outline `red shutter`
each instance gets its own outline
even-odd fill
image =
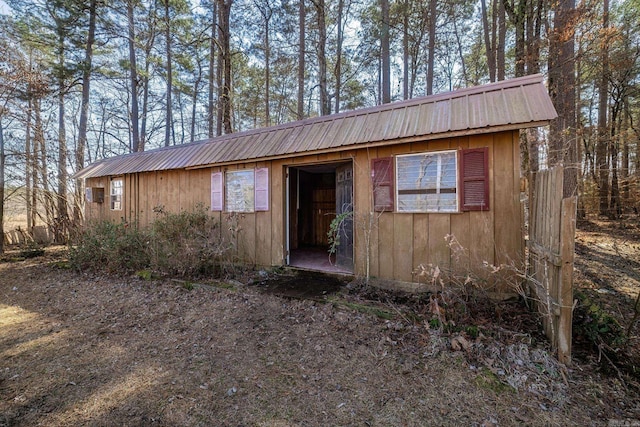
[[[223,187],[222,172],[215,172],[211,174],[211,211],[223,211]]]
[[[386,157],[384,158],[372,159],[371,166],[371,171],[373,190],[374,210],[378,212],[385,211],[393,211],[394,207],[394,185],[393,162],[393,157]]]
[[[461,211],[489,210],[489,179],[488,156],[488,147],[481,148],[461,150],[460,155],[460,184]]]
[[[255,207],[255,211],[269,211],[269,193],[268,189],[269,181],[269,172],[268,168],[259,168],[255,170],[255,178],[254,187],[255,195],[254,199]]]

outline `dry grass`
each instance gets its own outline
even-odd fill
[[[398,314],[390,321],[353,307],[368,302],[352,296],[332,296],[334,303],[289,299],[262,293],[257,286],[196,286],[190,291],[178,283],[85,275],[69,271],[58,259],[43,258],[0,264],[0,426],[134,425],[191,426],[208,425],[295,426],[550,425],[603,425],[610,419],[627,420],[640,416],[637,397],[613,379],[591,372],[591,366],[578,364],[573,370],[565,372],[566,382],[544,348],[534,344],[530,335],[495,329],[492,337],[468,338],[469,350],[452,351],[450,337],[406,316],[406,306],[388,305],[387,310]],[[335,303],[343,297],[352,305]],[[514,387],[505,379],[513,377]]]

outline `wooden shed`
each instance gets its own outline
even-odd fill
[[[497,264],[523,260],[523,218],[520,194],[520,167],[519,130],[544,125],[557,116],[540,74],[360,110],[227,135],[195,143],[114,157],[91,164],[76,175],[85,179],[87,199],[86,218],[134,221],[144,226],[154,220],[154,206],[178,213],[204,203],[222,223],[231,215],[240,222],[239,249],[246,264],[262,266],[290,266],[340,272],[401,282],[419,282],[415,271],[421,266],[468,268],[468,260]],[[327,234],[336,215],[340,220],[341,237],[334,260],[329,260]],[[459,258],[461,247],[468,256],[463,263]]]

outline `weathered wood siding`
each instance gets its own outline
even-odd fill
[[[265,167],[269,169],[269,211],[239,214],[232,221],[226,212],[211,212],[221,223],[221,234],[230,240],[233,233],[230,228],[239,227],[237,247],[241,258],[248,263],[266,266],[284,264],[285,228],[286,167],[352,159],[354,176],[354,232],[355,236],[354,273],[365,276],[368,268],[371,277],[411,282],[416,280],[414,272],[419,265],[439,265],[442,269],[471,267],[471,263],[501,264],[513,261],[521,262],[523,257],[522,214],[520,199],[520,173],[518,131],[505,131],[497,133],[467,136],[428,141],[419,141],[315,155],[302,155],[298,157],[190,170],[175,170],[125,175],[123,211],[111,211],[109,201],[109,178],[95,178],[86,180],[87,187],[105,187],[105,203],[88,203],[86,217],[90,220],[102,219],[136,221],[141,225],[149,224],[155,217],[154,208],[162,206],[165,211],[177,212],[192,209],[199,204],[210,207],[211,172]],[[490,210],[458,213],[423,213],[373,212],[370,159],[404,154],[478,147],[489,147]],[[467,256],[458,260],[446,241],[446,236],[454,236],[465,249]]]

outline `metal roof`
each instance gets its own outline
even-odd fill
[[[229,134],[202,141],[113,157],[93,163],[76,174],[75,178],[85,178],[161,170],[193,168],[295,156],[305,154],[344,150],[365,146],[394,144],[417,139],[425,140],[474,133],[484,133],[540,126],[557,117],[541,75],[532,75],[484,85],[332,115],[318,117],[271,127]]]

